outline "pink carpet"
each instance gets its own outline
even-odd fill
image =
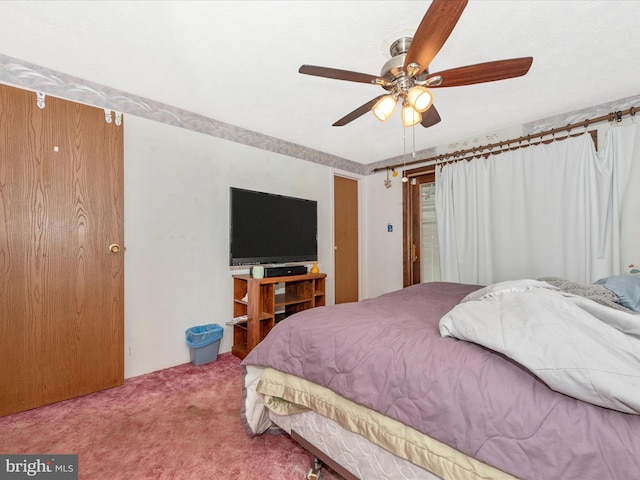
[[[245,432],[240,419],[241,391],[240,360],[226,352],[211,363],[197,367],[189,363],[126,380],[123,386],[33,410],[0,418],[0,453],[51,454],[79,454],[79,478],[88,480],[149,479],[302,479],[310,468],[312,457],[286,435],[264,435],[250,439]],[[325,469],[322,475],[324,480],[338,479],[337,474]]]

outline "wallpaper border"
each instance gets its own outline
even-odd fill
[[[362,164],[347,159],[229,124],[201,115],[59,72],[5,55],[0,54],[0,82],[57,97],[148,119],[191,130],[226,140],[364,176],[372,173],[374,169],[396,164],[402,160],[402,156],[394,157],[370,164]],[[625,109],[640,103],[640,94],[618,100],[526,123],[521,126],[522,135],[539,132],[547,129],[578,122],[614,111]],[[415,152],[412,156],[412,161],[430,157],[445,152],[436,147]],[[458,143],[449,146],[451,151],[459,149]],[[496,134],[487,133],[487,138],[495,140]]]
[[[48,95],[157,121],[260,149],[362,175],[366,174],[369,166],[340,157],[219,121],[205,116],[82,79],[5,55],[0,54],[0,82],[36,92],[40,91]]]

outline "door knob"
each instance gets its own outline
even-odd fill
[[[118,253],[120,250],[120,246],[117,244],[111,244],[109,247],[110,252],[114,253]]]

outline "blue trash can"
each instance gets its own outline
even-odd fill
[[[217,324],[208,324],[204,325],[191,327],[185,331],[187,345],[190,347],[190,360],[195,365],[200,365],[216,361],[218,353],[220,340],[223,335],[223,327]]]

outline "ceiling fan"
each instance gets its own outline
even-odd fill
[[[348,81],[366,83],[381,86],[390,93],[380,95],[354,110],[334,123],[333,126],[344,126],[371,110],[378,120],[385,121],[391,117],[398,103],[402,104],[402,121],[405,128],[419,123],[425,127],[429,127],[442,121],[433,103],[432,88],[461,86],[501,80],[526,75],[534,58],[526,57],[487,62],[455,68],[434,73],[429,73],[428,66],[446,41],[454,28],[469,0],[433,0],[413,37],[404,37],[397,40],[390,47],[391,59],[384,64],[380,76],[312,65],[301,65],[298,73]]]

